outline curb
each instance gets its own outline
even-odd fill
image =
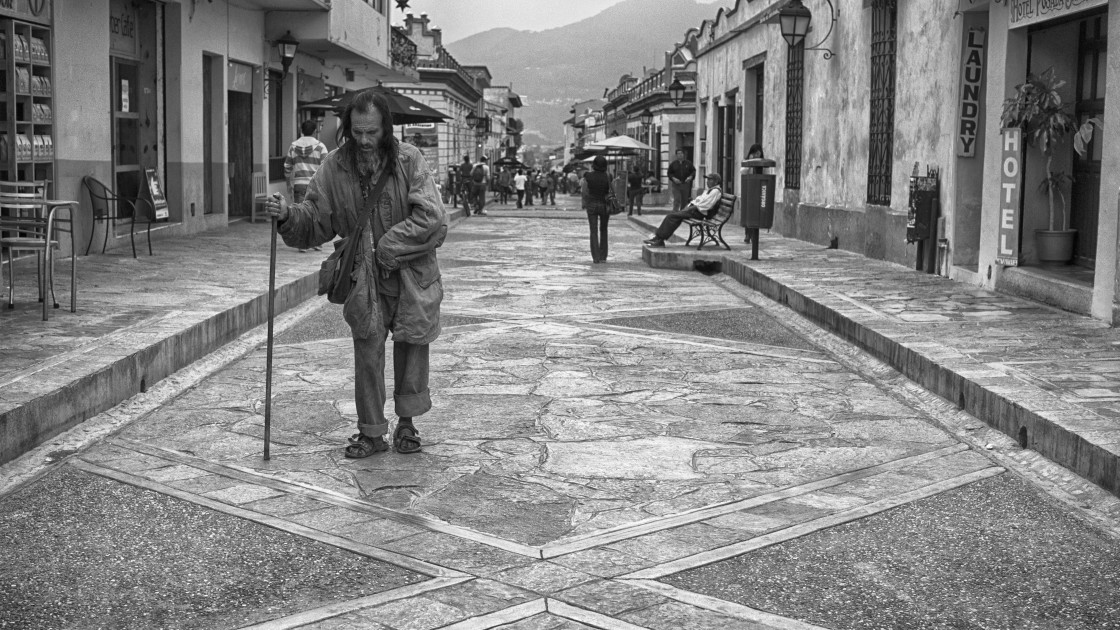
[[[1049,415],[1070,414],[1071,407],[1051,396],[1039,396],[1040,390],[1010,378],[998,379],[992,384],[981,383],[961,373],[967,371],[978,372],[988,369],[984,365],[968,359],[955,359],[952,364],[938,362],[845,315],[802,291],[785,285],[742,261],[717,252],[652,250],[643,246],[643,259],[651,267],[684,270],[692,270],[696,261],[718,262],[723,272],[741,284],[794,311],[887,364],[930,392],[934,393],[1017,441],[1021,447],[1033,450],[1120,497],[1120,454],[1075,432],[1060,419]],[[1023,392],[1017,401],[1005,394]]]
[[[267,291],[232,308],[213,314],[201,321],[143,347],[130,350],[92,373],[71,381],[63,376],[58,387],[0,415],[0,464],[7,463],[49,439],[114,406],[229,343],[249,330],[267,322]],[[316,295],[319,273],[315,272],[276,288],[275,314],[283,313]]]

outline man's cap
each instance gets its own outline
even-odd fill
[[[483,156],[480,158],[482,162],[484,162],[488,161],[488,157],[487,156]]]
[[[716,184],[722,184],[722,177],[717,173],[709,173],[706,177],[707,180],[714,180]]]

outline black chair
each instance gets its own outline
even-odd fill
[[[722,238],[722,229],[733,213],[737,196],[730,193],[723,193],[718,210],[714,215],[706,219],[685,219],[684,223],[689,225],[690,233],[685,245],[688,246],[698,235],[700,239],[698,250],[708,243],[714,243],[722,246],[728,250],[732,249]]]
[[[150,202],[143,198],[130,199],[116,194],[99,180],[91,176],[84,176],[83,185],[88,191],[93,211],[93,227],[91,227],[89,243],[87,244],[86,255],[88,255],[93,240],[96,223],[100,221],[106,222],[102,253],[106,250],[109,228],[115,221],[130,219],[130,236],[133,257],[137,258],[134,239],[135,226],[138,221],[147,223],[147,233],[149,256],[153,255],[151,243],[151,225],[155,220],[155,211]],[[131,215],[122,212],[121,203],[131,209]]]

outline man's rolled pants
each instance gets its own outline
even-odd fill
[[[386,396],[384,372],[386,335],[374,335],[364,339],[354,339],[355,359],[355,399],[357,410],[359,432],[370,437],[382,436],[388,432],[388,423],[384,411]],[[394,410],[397,416],[412,418],[426,413],[431,407],[429,387],[429,344],[419,345],[394,341]],[[380,294],[379,299],[386,331],[391,330],[396,314],[397,296]]]

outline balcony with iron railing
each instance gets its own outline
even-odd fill
[[[466,82],[472,86],[476,83],[475,78],[465,70],[461,64],[442,46],[438,50],[438,54],[432,58],[428,58],[418,59],[416,65],[418,69],[426,68],[437,69],[453,70]]]
[[[394,71],[418,80],[419,74],[417,68],[417,46],[407,35],[403,28],[394,25],[391,29],[390,54],[390,59]]]
[[[632,91],[631,96],[631,101],[635,102],[657,93],[667,93],[668,85],[667,78],[669,74],[663,69],[652,74],[644,80],[637,84]]]

